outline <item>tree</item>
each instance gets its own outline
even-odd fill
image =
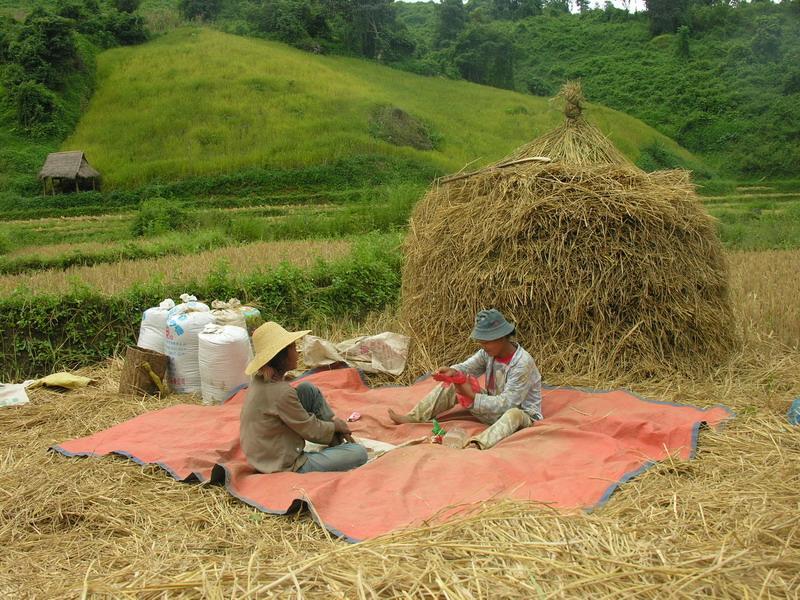
[[[777,17],[761,16],[755,20],[755,32],[751,41],[751,48],[755,56],[763,60],[770,61],[776,60],[780,57],[782,32],[780,22]]]
[[[71,71],[78,60],[78,53],[72,29],[73,21],[49,13],[38,7],[27,17],[19,31],[16,40],[9,44],[8,54],[11,61],[21,66],[30,79],[51,88],[58,87],[63,80],[65,74]]]
[[[345,0],[340,6],[344,7],[345,34],[346,44],[350,50],[365,57],[380,60],[394,60],[412,55],[414,46],[404,26],[397,21],[393,0]]]
[[[126,12],[113,12],[107,16],[104,24],[107,31],[112,34],[117,44],[124,45],[132,45],[144,42],[148,39],[148,32],[143,17]]]
[[[543,12],[546,14],[555,16],[557,15],[570,13],[570,0],[544,0],[543,5]]]
[[[16,22],[10,18],[0,17],[0,64],[8,60],[10,47],[13,39],[15,39],[15,32]]]
[[[514,83],[514,49],[513,45],[502,32],[482,24],[473,24],[462,33],[457,42],[454,49],[454,61],[462,77],[473,82],[499,87],[511,89]]]
[[[494,19],[505,20],[517,20],[533,16],[542,14],[543,6],[543,0],[492,0],[491,9],[491,14]]]
[[[650,31],[653,36],[659,35],[665,33],[674,33],[680,25],[685,24],[688,5],[688,0],[646,0],[645,4],[650,23]]]
[[[34,132],[38,129],[43,133],[47,133],[47,127],[54,121],[59,109],[59,103],[55,94],[41,83],[29,80],[23,82],[11,91],[11,96],[16,109],[17,122],[26,130]]]
[[[581,14],[585,14],[589,12],[591,8],[589,0],[576,0],[576,4],[578,9]]]
[[[689,58],[690,54],[689,39],[690,30],[687,26],[683,25],[677,29],[677,36],[676,53],[678,57],[684,59]]]
[[[456,40],[458,36],[463,30],[466,24],[467,16],[462,0],[443,0],[437,5],[436,12],[436,28],[434,36],[434,46],[440,48]]]
[[[221,9],[222,4],[221,0],[179,0],[178,5],[178,9],[184,18],[190,20],[199,19],[205,21],[209,21],[215,19],[218,15]]]
[[[307,47],[313,39],[327,38],[330,34],[330,30],[325,13],[325,8],[316,0],[270,0],[253,9],[248,16],[256,30],[268,34],[278,40],[303,47]]]
[[[113,0],[113,4],[117,11],[122,12],[129,13],[133,13],[137,11],[140,5],[141,0]]]

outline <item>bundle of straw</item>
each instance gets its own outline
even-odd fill
[[[475,349],[467,338],[475,314],[482,308],[495,307],[516,323],[519,337],[546,371],[637,376],[705,370],[727,357],[735,345],[727,267],[712,219],[701,206],[686,171],[669,171],[647,174],[628,162],[580,113],[580,92],[574,85],[564,89],[568,117],[562,127],[530,143],[502,161],[477,172],[438,180],[416,207],[406,239],[400,317],[415,343],[410,360],[411,369],[422,370],[461,359]]]

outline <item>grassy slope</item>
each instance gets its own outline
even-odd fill
[[[702,31],[692,25],[688,59],[676,56],[676,35],[664,35],[651,39],[646,14],[632,16],[624,20],[608,22],[602,11],[593,11],[590,16],[533,17],[518,22],[500,21],[496,23],[515,44],[515,88],[524,91],[532,80],[553,92],[567,78],[581,78],[588,98],[641,119],[710,162],[723,173],[735,176],[794,176],[800,163],[797,136],[800,120],[796,107],[800,95],[783,90],[786,77],[796,71],[800,55],[800,20],[797,12],[765,2],[728,11],[728,24]],[[430,46],[435,12],[431,3],[401,4],[400,16],[419,41]],[[780,37],[778,57],[767,59],[752,51],[755,24],[761,16],[773,20]]]
[[[95,95],[73,135],[63,144],[63,149],[83,149],[111,187],[126,187],[153,181],[229,172],[249,167],[296,167],[366,154],[376,154],[428,161],[444,172],[501,158],[519,145],[558,123],[562,116],[544,99],[458,81],[421,77],[356,59],[312,55],[278,44],[234,36],[200,28],[183,28],[140,47],[112,49],[98,56],[98,81]],[[427,152],[391,145],[369,136],[369,112],[377,104],[393,104],[428,122],[443,139],[439,149]],[[587,112],[625,153],[635,160],[641,147],[657,139],[686,159],[690,154],[635,118],[594,105]]]

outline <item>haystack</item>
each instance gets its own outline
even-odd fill
[[[566,119],[560,127],[524,146],[505,159],[476,172],[456,175],[437,180],[413,212],[405,247],[400,316],[414,342],[410,367],[421,370],[463,359],[477,347],[467,339],[475,313],[483,308],[496,307],[517,324],[519,341],[536,357],[543,371],[591,374],[626,378],[705,370],[723,360],[734,347],[734,324],[729,300],[727,267],[712,217],[704,212],[686,171],[644,172],[635,166],[583,115],[580,85],[566,84],[559,95],[565,106]]]

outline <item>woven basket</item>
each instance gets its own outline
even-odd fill
[[[121,375],[119,392],[123,395],[159,395],[162,391],[154,380],[151,371],[162,383],[163,389],[166,393],[166,375],[169,360],[167,356],[155,351],[136,346],[127,348],[123,369]]]

